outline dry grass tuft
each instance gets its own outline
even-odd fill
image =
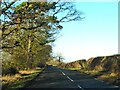
[[[38,70],[32,69],[34,70],[22,70],[18,72],[21,74],[30,74],[35,73],[40,71]]]
[[[115,77],[119,75],[115,73],[111,73],[110,76],[113,77]]]
[[[7,75],[0,77],[0,79],[3,83],[10,82],[14,82],[19,79],[23,77],[20,75],[25,74],[30,74],[35,73],[40,71],[41,70],[37,70],[33,69],[35,70],[25,70],[19,71],[19,74],[11,75]]]
[[[110,73],[108,74],[104,74],[99,77],[99,78],[104,79],[113,77],[117,77],[117,74],[115,73]]]
[[[2,80],[4,82],[13,82],[17,80],[17,79],[22,77],[21,76],[20,74],[15,74],[17,75],[6,75],[0,78],[0,80]]]

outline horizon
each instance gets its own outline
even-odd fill
[[[98,56],[92,57],[92,56],[87,59],[82,58],[84,59],[82,59],[74,60],[70,62],[63,62],[65,63],[69,63],[81,60],[86,60],[87,61],[91,58],[104,57],[112,56],[116,55],[120,55],[120,54],[111,54],[113,55],[109,55],[105,56],[107,55],[102,56]]]

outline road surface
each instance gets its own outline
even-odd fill
[[[32,82],[31,83],[27,88],[71,88],[76,89],[74,88],[81,90],[87,90],[91,89],[92,90],[94,89],[97,90],[95,89],[99,90],[97,89],[104,90],[120,90],[117,86],[114,86],[106,83],[102,81],[100,81],[90,76],[85,74],[83,74],[79,73],[81,72],[68,70],[57,68],[58,67],[48,66],[36,79]]]

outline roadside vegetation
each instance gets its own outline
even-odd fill
[[[119,86],[120,88],[120,55],[118,54],[116,55],[108,56],[104,56],[91,58],[85,61],[86,60],[79,60],[72,62],[59,66],[60,67],[66,69],[78,71],[81,73],[84,73],[96,78],[99,80],[102,80],[108,83]]]
[[[18,74],[10,75],[8,74],[3,76],[0,78],[2,81],[2,89],[5,90],[13,89],[22,88],[26,88],[24,87],[28,84],[27,83],[31,82],[31,80],[33,80],[39,73],[43,71],[43,69],[39,68],[40,69],[36,68],[38,69],[24,70],[22,70],[17,73]]]

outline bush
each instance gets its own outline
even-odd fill
[[[18,73],[17,69],[14,67],[10,67],[9,69],[8,67],[7,73],[10,74],[14,74]]]
[[[7,75],[8,74],[13,75],[19,72],[17,70],[15,67],[8,67],[10,68],[5,68],[1,71],[4,71],[2,73],[3,75]]]
[[[44,68],[45,66],[45,64],[41,63],[40,62],[37,66],[41,68]]]
[[[15,65],[11,60],[11,62],[9,61],[2,61],[2,75],[4,75],[11,74],[9,75],[14,74],[18,73],[17,67]]]

